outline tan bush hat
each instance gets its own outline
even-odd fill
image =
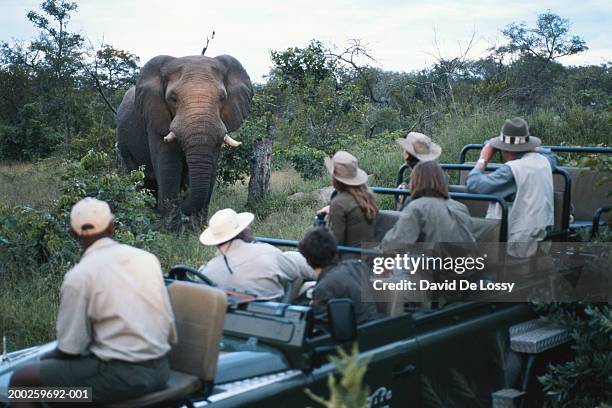
[[[249,212],[237,213],[232,209],[228,208],[217,211],[209,220],[209,227],[203,231],[199,238],[201,243],[208,246],[214,246],[228,241],[235,237],[246,228],[249,226],[254,219],[254,214]]]
[[[365,184],[368,180],[368,175],[358,167],[357,160],[353,155],[345,151],[337,151],[331,159],[326,157],[325,160],[325,165],[330,174],[339,181],[347,185],[354,186]]]
[[[514,117],[516,118],[506,120],[501,129],[499,136],[492,138],[489,142],[494,148],[505,151],[516,152],[523,152],[530,151],[541,145],[541,140],[538,138],[529,134],[529,130],[527,122],[523,119],[519,117]]]
[[[106,202],[90,197],[86,197],[78,202],[72,207],[70,216],[71,226],[75,233],[80,236],[92,236],[101,233],[107,228],[114,218],[109,206]]]
[[[426,161],[437,160],[441,154],[442,150],[440,146],[432,141],[429,137],[424,134],[416,132],[409,132],[405,138],[396,139],[396,142],[406,151],[421,161]]]

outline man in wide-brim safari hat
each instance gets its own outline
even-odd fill
[[[210,218],[209,225],[200,236],[200,242],[207,246],[217,246],[217,254],[207,263],[201,266],[200,271],[215,284],[223,288],[249,292],[264,300],[281,299],[284,295],[284,285],[290,282],[300,282],[317,279],[313,272],[302,255],[295,251],[289,251],[284,253],[277,248],[269,244],[256,242],[249,227],[254,219],[254,215],[248,212],[236,213],[233,209],[227,208],[218,211]]]
[[[556,157],[547,149],[542,148],[540,139],[530,134],[527,122],[520,117],[505,120],[499,135],[487,141],[474,168],[469,174],[466,181],[468,192],[495,195],[512,202],[508,217],[508,253],[513,256],[524,257],[533,255],[537,249],[537,242],[543,240],[548,230],[554,223],[554,195],[552,171],[556,166]],[[486,172],[486,166],[497,150],[501,151],[504,164],[491,172]],[[487,218],[501,218],[501,207],[497,205],[490,205],[487,214]]]

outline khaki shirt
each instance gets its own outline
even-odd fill
[[[158,259],[148,252],[126,245],[120,244],[109,238],[102,238],[93,243],[84,253],[79,263],[66,274],[61,289],[61,296],[57,322],[58,349],[69,354],[80,354],[89,351],[102,360],[118,360],[136,362],[156,359],[166,355],[177,339],[174,317]]]
[[[206,264],[199,268],[201,272],[219,286],[223,288],[250,292],[265,300],[280,298],[284,293],[283,282],[293,281],[299,278],[306,280],[315,280],[316,276],[299,252],[291,251],[284,253],[274,246],[265,243],[247,242],[235,238],[224,252],[231,271],[231,273],[226,264],[223,255],[219,252]]]

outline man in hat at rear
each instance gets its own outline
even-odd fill
[[[70,217],[72,233],[84,251],[81,260],[65,275],[61,290],[60,303],[57,320],[57,347],[37,363],[17,369],[11,379],[11,387],[43,386],[50,387],[91,387],[94,402],[105,402],[135,398],[165,388],[170,372],[168,353],[177,340],[174,318],[158,258],[148,252],[116,242],[111,238],[113,230],[113,216],[107,202],[88,197],[73,206]]]
[[[540,147],[541,143],[540,139],[529,134],[528,124],[524,119],[516,117],[505,121],[499,136],[490,139],[481,151],[480,157],[474,169],[470,172],[466,181],[468,192],[473,193],[496,195],[512,203],[508,216],[508,254],[517,257],[525,257],[533,255],[537,249],[537,243],[545,238],[548,230],[554,223],[554,195],[552,171],[556,164],[556,157],[546,149]],[[493,172],[486,173],[485,169],[497,149],[501,152],[504,164]],[[487,218],[501,218],[501,207],[497,204],[488,206]]]

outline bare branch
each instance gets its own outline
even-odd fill
[[[214,39],[215,33],[214,28],[210,37],[210,38],[207,36],[205,45],[204,46],[201,52],[201,55],[205,55],[205,53],[207,50],[209,46],[210,41],[213,39]]]

